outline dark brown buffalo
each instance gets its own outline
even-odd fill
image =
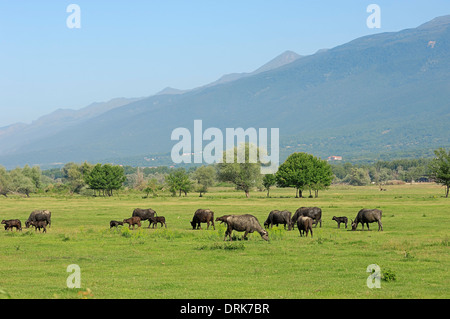
[[[31,220],[30,225],[35,227],[35,231],[39,229],[39,231],[40,233],[42,228],[44,230],[42,231],[46,233],[46,231],[47,221],[32,221]]]
[[[291,230],[291,212],[290,212],[286,210],[280,211],[278,210],[274,210],[269,213],[268,217],[264,223],[264,226],[272,228],[273,225],[279,226],[277,225],[282,224],[284,225],[284,229],[286,229],[286,225],[288,225],[288,230]]]
[[[201,229],[201,223],[207,223],[207,229],[209,229],[210,222],[212,225],[214,230],[215,230],[214,219],[214,212],[208,209],[198,209],[194,214],[192,221],[190,222],[193,229]]]
[[[382,215],[382,211],[377,209],[361,209],[358,213],[354,221],[352,221],[352,231],[356,230],[357,227],[360,222],[362,225],[362,230],[364,230],[364,224],[366,224],[369,231],[369,223],[377,222],[379,227],[378,226],[378,231],[383,231],[383,229],[381,221]]]
[[[112,220],[110,222],[110,228],[114,227],[118,227],[119,225],[123,226],[123,222]]]
[[[297,225],[301,238],[306,231],[306,237],[308,236],[308,232],[310,232],[312,239],[313,235],[312,226],[313,222],[312,218],[305,216],[300,216],[297,221]]]
[[[217,217],[215,220],[216,222],[219,221],[222,223],[220,224],[226,223],[227,218],[230,216],[233,216],[231,215],[222,215],[224,216]]]
[[[321,220],[322,215],[322,211],[320,208],[316,207],[299,207],[301,208],[297,209],[292,218],[291,223],[293,229],[297,221],[300,216],[305,216],[309,217],[313,219],[313,224],[315,224],[317,228],[317,224],[320,223],[320,228],[322,224],[322,218]]]
[[[17,219],[14,219],[10,220],[2,220],[1,224],[2,224],[6,225],[4,226],[5,230],[11,229],[10,230],[12,231],[14,226],[15,227],[17,231],[18,230],[22,231],[21,221]]]
[[[155,217],[151,217],[149,220],[150,223],[148,227],[149,229],[151,224],[153,224],[152,228],[155,228],[159,222],[161,225],[161,227],[165,226],[166,229],[167,227],[165,220],[165,217],[161,216],[157,216]]]
[[[152,217],[157,216],[156,211],[150,208],[146,209],[135,208],[132,214],[132,217],[138,217],[142,220],[140,221],[148,220]],[[149,227],[150,225],[150,220],[149,222]]]
[[[141,221],[140,217],[130,217],[132,218],[125,219],[124,218],[123,223],[128,223],[129,225],[129,229],[131,225],[132,227],[133,225],[133,231],[134,229],[136,224],[139,227],[141,227],[141,222],[139,221]]]
[[[45,221],[50,228],[51,226],[51,212],[48,210],[36,210],[32,212],[31,213],[29,217],[25,223],[27,229],[31,224],[31,222],[38,221]]]
[[[332,220],[335,220],[337,223],[338,228],[340,228],[340,223],[344,223],[345,224],[345,228],[347,228],[348,220],[349,219],[345,216],[339,217],[333,216]]]

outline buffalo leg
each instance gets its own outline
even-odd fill
[[[224,241],[226,241],[226,237],[229,236],[229,240],[231,241],[231,236],[232,228],[231,230],[229,224],[225,233]]]

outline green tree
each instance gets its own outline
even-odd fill
[[[157,192],[161,190],[162,190],[163,186],[161,183],[160,184],[156,178],[152,178],[150,179],[149,179],[146,186],[143,190],[146,194],[146,198],[148,198],[150,193],[152,193],[153,196],[157,196]]]
[[[440,148],[434,151],[436,157],[430,162],[429,168],[431,172],[431,176],[437,184],[442,184],[445,188],[445,197],[448,198],[450,186],[450,150],[447,152],[444,148]]]
[[[186,196],[187,194],[191,189],[193,184],[193,183],[189,178],[189,176],[183,168],[180,168],[176,170],[171,172],[166,178],[166,182],[173,196],[175,196],[175,195],[178,190],[180,197],[182,192],[184,192]]]
[[[120,166],[115,166],[108,164],[103,165],[101,164],[97,164],[90,171],[84,175],[84,179],[86,183],[89,187],[95,191],[102,192],[104,196],[113,196],[113,191],[121,188],[126,178],[124,172],[123,168]]]
[[[216,171],[214,167],[212,166],[202,166],[198,168],[197,168],[195,172],[192,174],[192,178],[197,181],[196,182],[195,188],[198,193],[199,191],[199,197],[202,197],[202,193],[206,193],[207,192],[209,187],[213,186],[216,181]]]
[[[7,195],[11,190],[11,180],[9,175],[5,168],[2,166],[0,166],[0,195],[7,197]]]
[[[237,190],[241,190],[245,192],[246,197],[250,198],[250,190],[256,186],[261,184],[262,180],[261,169],[261,165],[259,160],[255,160],[255,164],[250,161],[250,154],[254,146],[256,149],[256,159],[260,159],[258,155],[259,151],[255,146],[245,143],[233,148],[224,153],[223,158],[223,163],[219,163],[217,166],[218,170],[218,179],[221,181],[227,181],[233,183]],[[233,161],[227,163],[226,156],[227,152],[233,152]]]
[[[367,169],[361,168],[352,168],[350,174],[343,180],[351,185],[358,186],[362,186],[367,185],[369,184],[371,180]]]
[[[276,176],[273,174],[267,174],[265,175],[264,176],[262,182],[263,185],[265,190],[267,190],[267,197],[269,197],[270,188],[275,185],[276,185]]]
[[[71,194],[76,193],[80,193],[81,190],[86,184],[83,173],[82,166],[75,163],[72,162],[65,164],[63,168],[61,169],[64,183],[68,187]]]
[[[36,190],[37,189],[41,188],[42,184],[41,180],[42,174],[40,168],[37,166],[33,166],[31,169],[28,165],[24,165],[26,166],[22,169],[22,174],[25,176],[30,178],[35,186]]]
[[[30,193],[32,193],[36,191],[36,186],[32,179],[32,178],[29,177],[24,175],[21,169],[19,167],[9,172],[9,174],[11,182],[10,187],[11,191],[18,193],[24,194],[28,197],[30,197]]]
[[[309,178],[309,183],[310,189],[314,190],[316,199],[318,196],[319,190],[323,190],[328,188],[330,186],[333,179],[333,174],[331,166],[328,162],[319,158],[314,157],[311,159],[312,163]]]
[[[302,191],[308,188],[311,184],[311,180],[313,165],[313,156],[309,154],[301,152],[297,152],[290,155],[283,164],[280,165],[276,174],[277,185],[280,187],[294,187],[296,190],[296,198],[302,197]]]

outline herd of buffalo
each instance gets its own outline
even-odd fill
[[[248,233],[258,232],[264,240],[269,240],[268,233],[265,228],[281,225],[291,231],[296,225],[301,236],[308,236],[308,233],[313,236],[312,226],[318,224],[322,227],[322,210],[317,207],[299,207],[291,218],[291,211],[283,210],[284,211],[274,210],[270,212],[264,224],[264,229],[260,224],[258,220],[255,216],[249,214],[239,215],[226,215],[218,217],[214,220],[214,212],[208,209],[199,209],[195,212],[191,222],[192,229],[201,229],[201,223],[207,223],[207,230],[210,225],[215,229],[214,221],[218,221],[227,225],[224,240],[228,239],[232,240],[231,234],[233,230],[240,232],[244,232],[244,239],[247,238]],[[110,220],[110,228],[126,224],[131,228],[141,227],[141,221],[149,220],[148,228],[152,227],[155,228],[158,223],[167,228],[166,222],[164,216],[157,216],[157,213],[152,209],[143,209],[137,208],[132,212],[132,217],[120,221]],[[355,230],[360,222],[364,231],[364,223],[369,230],[369,223],[378,222],[378,231],[383,230],[381,221],[382,215],[382,211],[377,209],[361,209],[355,218],[351,223],[352,230]],[[26,229],[33,225],[36,230],[46,232],[47,228],[51,226],[51,212],[47,210],[34,210],[25,223]],[[5,230],[16,228],[16,230],[22,230],[22,225],[20,219],[13,219],[9,220],[2,220]],[[347,229],[348,218],[344,216],[340,217],[333,216],[332,220],[336,221],[339,229],[340,223],[344,223]]]

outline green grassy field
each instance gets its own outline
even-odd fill
[[[91,290],[90,298],[361,298],[450,298],[449,253],[450,199],[443,198],[442,188],[433,184],[408,185],[388,186],[388,191],[380,192],[377,186],[363,187],[335,186],[321,192],[319,198],[294,199],[295,191],[291,189],[274,189],[268,199],[263,192],[253,192],[248,200],[243,193],[225,187],[213,189],[201,199],[196,193],[183,197],[162,196],[155,198],[142,199],[142,194],[121,194],[112,198],[69,196],[44,197],[36,195],[30,198],[0,198],[0,219],[20,218],[23,224],[33,209],[48,209],[52,211],[52,225],[47,234],[24,228],[22,232],[0,230],[0,298],[81,298],[80,291]],[[262,225],[272,209],[287,209],[294,213],[299,206],[317,206],[323,209],[323,228],[314,228],[313,238],[300,237],[298,231],[285,231],[282,227],[269,230],[270,242],[263,241],[257,233],[251,234],[248,240],[241,240],[243,233],[236,233],[237,239],[231,243],[223,241],[225,229],[224,225],[216,225],[216,229],[193,230],[189,222],[197,208],[212,208],[216,217],[226,214],[254,214]],[[148,221],[138,230],[130,230],[126,227],[109,230],[109,221],[127,219],[136,207],[155,209],[159,215],[165,216],[168,229],[147,229]],[[371,225],[372,231],[350,231],[330,220],[334,215],[353,218],[362,207],[383,209],[383,232],[378,232],[376,224]],[[377,264],[385,274],[395,275],[395,280],[381,282],[381,289],[369,289],[365,283],[369,274],[365,270],[369,264]],[[81,270],[81,289],[68,289],[65,283],[69,274],[66,269],[69,264],[78,264]]]

